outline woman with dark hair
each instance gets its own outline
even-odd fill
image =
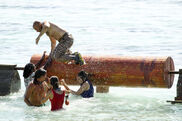
[[[91,82],[88,78],[88,74],[84,71],[82,71],[78,73],[77,79],[78,83],[79,81],[80,87],[77,91],[74,91],[70,89],[69,88],[65,82],[64,80],[61,80],[62,85],[68,90],[70,90],[70,94],[71,93],[75,95],[80,95],[84,98],[89,98],[94,96],[94,90],[93,86]]]
[[[65,92],[68,93],[68,92],[67,90],[63,90],[63,92],[59,86],[59,80],[57,76],[53,76],[50,78],[50,82],[53,88],[52,89],[52,93],[49,99],[50,99],[51,105],[51,111],[53,111],[57,110],[62,109],[64,101],[65,93]],[[67,97],[65,102],[67,101],[68,95]]]
[[[42,69],[38,69],[35,73],[35,74],[33,82],[35,85],[38,85],[44,82],[45,81],[47,76],[46,75],[46,70]],[[39,80],[38,81],[38,79],[39,79]],[[40,82],[40,80],[41,80],[41,81]]]
[[[47,71],[43,69],[39,69],[35,72],[35,76],[33,82],[30,82],[30,83],[27,88],[25,93],[24,100],[27,105],[32,106],[40,106],[44,105],[44,104],[49,98],[51,94],[51,90],[50,88],[45,81],[47,77],[46,72]]]
[[[27,65],[26,63],[23,74],[25,87],[27,88],[28,84],[32,81],[35,74],[35,68],[36,68],[34,64],[30,63],[28,63]]]
[[[44,51],[43,55],[39,62],[35,65],[32,63],[30,63],[26,64],[23,72],[24,82],[26,89],[28,85],[32,80],[33,82],[33,79],[35,74],[36,68],[37,70],[40,66],[45,57],[45,55],[46,51]]]

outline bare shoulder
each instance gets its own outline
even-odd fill
[[[46,21],[44,21],[43,24],[44,27],[50,27],[50,22]]]
[[[35,86],[32,81],[28,86],[28,89],[30,89],[34,87]]]
[[[49,87],[48,83],[44,81],[43,84],[44,87],[48,89],[49,89]]]
[[[89,89],[90,87],[89,83],[87,81],[82,85],[85,89]]]

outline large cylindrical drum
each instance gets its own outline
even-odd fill
[[[66,80],[67,84],[73,85],[77,85],[76,77],[79,71],[83,70],[89,73],[91,81],[95,85],[119,86],[134,87],[148,87],[165,88],[169,88],[173,85],[174,75],[172,74],[168,74],[169,71],[174,71],[174,66],[173,59],[170,57],[136,57],[116,56],[82,56],[85,60],[86,64],[81,66],[73,64],[69,64],[60,62],[53,61],[51,65],[47,70],[48,76],[54,76],[52,75],[58,76],[61,80],[62,78]],[[41,56],[37,54],[32,56],[31,61],[31,62],[35,64],[36,63],[40,60]],[[45,63],[45,61],[48,57],[46,55],[46,58],[43,63]]]

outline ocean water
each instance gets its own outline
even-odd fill
[[[23,66],[28,63],[32,55],[36,53],[42,53],[45,49],[49,54],[50,50],[50,42],[47,36],[43,35],[38,45],[35,44],[35,40],[38,35],[32,28],[32,24],[35,20],[52,22],[63,28],[73,35],[75,41],[71,51],[78,51],[86,55],[110,55],[149,56],[171,56],[174,60],[176,71],[182,67],[182,49],[181,45],[182,41],[182,1],[180,0],[89,0],[85,1],[81,0],[52,0],[0,0],[0,64],[16,64],[19,66]],[[19,71],[21,77],[22,83],[20,91],[9,95],[0,97],[0,120],[5,121],[16,121],[28,120],[43,121],[47,120],[54,121],[69,121],[73,120],[94,121],[108,121],[112,120],[129,121],[182,121],[182,105],[178,104],[172,105],[165,100],[173,100],[176,95],[176,84],[178,77],[176,74],[174,84],[171,89],[140,88],[110,87],[110,92],[105,94],[95,93],[95,98],[87,99],[83,99],[79,97],[71,95],[69,99],[71,104],[68,106],[64,105],[64,110],[53,112],[50,111],[50,102],[48,101],[44,107],[29,107],[23,102],[23,97],[25,89],[22,75],[22,71]],[[78,86],[72,86],[71,88],[77,90]]]

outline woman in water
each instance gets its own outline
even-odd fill
[[[65,92],[68,93],[68,92],[67,90],[63,90],[63,92],[59,86],[59,80],[57,76],[53,76],[50,78],[50,82],[53,88],[52,89],[52,93],[49,99],[50,99],[51,105],[51,111],[53,111],[57,110],[62,109],[64,101],[65,93]],[[66,95],[66,99],[65,103],[68,104],[67,98],[69,97],[67,96]]]
[[[80,85],[80,88],[76,91],[71,90],[67,85],[64,80],[61,80],[62,85],[68,90],[70,90],[70,94],[71,93],[75,95],[80,95],[84,98],[89,98],[94,96],[94,90],[93,86],[91,82],[88,78],[88,74],[84,71],[82,71],[78,73],[77,80]]]
[[[39,68],[45,57],[45,55],[46,51],[44,51],[43,55],[39,62],[35,65],[32,63],[30,63],[26,64],[23,72],[24,82],[26,89],[28,85],[31,81],[33,81],[35,73],[35,71]]]
[[[27,88],[29,83],[33,80],[35,73],[35,69],[36,71],[35,67],[36,68],[34,64],[30,63],[28,63],[27,65],[26,63],[23,74],[25,87]]]

